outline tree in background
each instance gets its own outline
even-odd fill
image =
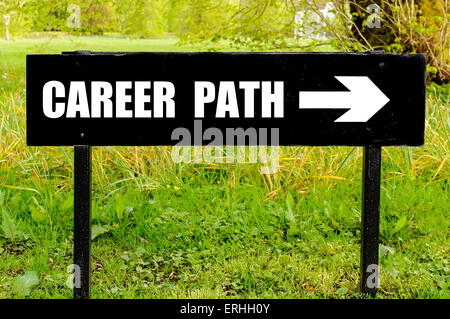
[[[16,31],[25,28],[26,21],[24,18],[24,13],[26,12],[27,6],[26,7],[27,1],[25,0],[0,0],[0,28],[6,40],[9,40]]]
[[[69,13],[67,9],[69,5],[73,3],[73,1],[65,0],[56,1],[48,0],[42,0],[36,1],[30,1],[29,5],[32,9],[31,19],[32,23],[30,31],[65,31],[67,27],[67,20],[69,17]]]
[[[30,6],[33,8],[31,18],[33,22],[32,27],[30,31],[62,31],[77,34],[102,34],[106,31],[115,30],[112,21],[113,9],[111,1],[89,0],[62,0],[58,1],[48,0],[34,0]]]
[[[19,32],[63,31],[75,34],[101,34],[111,32],[140,37],[156,36],[171,32],[179,36],[182,44],[198,45],[204,50],[240,49],[258,51],[276,50],[289,51],[313,51],[322,45],[331,45],[341,51],[360,51],[381,49],[388,53],[428,53],[428,77],[438,82],[448,82],[450,78],[449,55],[449,0],[283,0],[57,0],[0,0],[0,30],[6,39]],[[328,35],[326,40],[320,39],[301,39],[295,31],[299,28],[306,28],[308,21],[297,21],[298,11],[310,11],[320,18],[313,31]],[[332,17],[325,15],[323,7],[332,3]]]
[[[294,20],[294,9],[292,1],[268,0],[190,0],[183,14],[183,26],[178,33],[183,43],[200,44],[214,50],[230,47],[235,48],[244,48],[257,51],[272,47],[286,47],[289,40],[294,34],[293,24]]]
[[[203,41],[209,41],[223,27],[228,28],[232,27],[234,21],[232,17],[237,9],[237,7],[234,1],[218,0],[194,0],[180,1],[174,0],[172,3],[172,11],[169,15],[172,29],[176,34],[183,37],[183,41],[195,43]]]
[[[292,50],[311,51],[316,50],[319,45],[330,44],[342,51],[361,51],[381,49],[388,53],[426,53],[428,57],[428,78],[438,82],[450,82],[449,45],[449,29],[450,13],[449,0],[426,1],[422,0],[327,0],[239,0],[191,0],[184,21],[186,25],[179,34],[183,42],[198,43],[211,49],[237,48],[262,51],[271,50]],[[330,35],[327,41],[295,39],[294,32],[296,26],[294,18],[298,10],[309,10],[320,16],[322,31]],[[334,19],[324,16],[322,9],[327,2],[333,3]],[[223,13],[217,8],[223,8]]]
[[[80,13],[80,32],[85,33],[96,35],[101,35],[105,32],[114,31],[114,24],[113,19],[114,13],[114,9],[112,1],[89,0],[84,3]]]
[[[329,26],[338,41],[338,47],[348,51],[354,50],[359,51],[381,49],[388,53],[426,53],[428,60],[428,75],[430,79],[440,83],[450,81],[450,52],[449,45],[450,31],[449,27],[450,15],[450,5],[448,0],[427,1],[423,0],[353,0],[349,2],[352,15],[348,20],[343,13],[342,2],[334,1],[345,22],[344,25],[350,25],[350,28],[337,28],[333,26]],[[374,26],[372,22],[374,15],[378,15],[380,22],[379,26]],[[372,5],[376,4],[377,8]]]
[[[165,0],[136,0],[132,1],[126,0],[114,0],[112,5],[115,11],[116,17],[116,30],[123,34],[135,35],[141,37],[146,37],[150,36],[163,35],[167,29],[167,10],[169,1]]]
[[[17,33],[59,31],[75,34],[102,34],[106,32],[112,32],[145,37],[165,34],[167,27],[167,11],[169,0],[57,0],[0,0],[0,14],[1,30],[6,34],[6,16],[10,19],[8,34]]]

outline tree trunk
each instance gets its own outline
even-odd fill
[[[9,14],[5,14],[7,15],[4,15],[5,32],[5,40],[9,40],[10,39],[9,30],[10,15]]]

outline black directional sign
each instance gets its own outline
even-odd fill
[[[103,53],[77,54],[66,53],[62,55],[28,55],[27,60],[27,143],[31,145],[178,145],[184,132],[191,132],[192,136],[182,142],[186,144],[206,145],[212,141],[217,132],[223,132],[223,137],[213,142],[217,144],[242,144],[273,145],[275,135],[279,145],[406,145],[415,146],[424,144],[425,88],[425,55],[394,55],[371,53]],[[227,138],[241,128],[246,137],[242,139]]]

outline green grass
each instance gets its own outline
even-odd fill
[[[93,151],[93,225],[102,226],[103,233],[93,240],[92,298],[358,298],[362,149],[347,147],[281,147],[280,172],[272,175],[260,175],[258,164],[174,164],[170,157],[171,147],[95,147]],[[73,152],[71,148],[47,147],[26,147],[25,142],[25,54],[30,53],[50,53],[81,49],[119,51],[185,51],[194,49],[175,46],[176,38],[133,40],[117,37],[73,37],[48,39],[23,39],[12,42],[0,41],[0,298],[21,298],[18,277],[27,271],[34,271],[40,280],[28,298],[70,298],[72,293],[65,283],[69,274],[66,269],[72,262],[73,236],[73,206],[72,202]],[[427,111],[426,146],[419,148],[383,148],[381,203],[381,288],[377,298],[449,298],[449,175],[449,86],[430,86],[427,91]]]

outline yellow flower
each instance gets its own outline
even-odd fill
[[[171,188],[171,185],[166,185],[166,188],[169,189]]]
[[[177,191],[179,190],[179,187],[175,186],[174,185],[174,190]]]

